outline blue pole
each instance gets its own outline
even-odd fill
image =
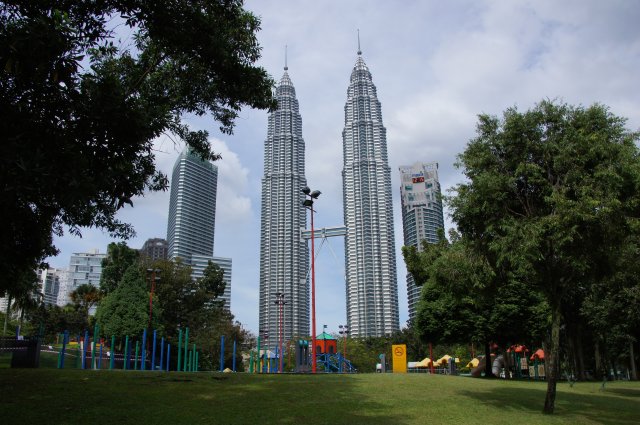
[[[167,344],[167,350],[166,367],[166,371],[169,372],[170,368],[170,351],[170,344]]]
[[[234,338],[233,348],[233,352],[232,367],[233,372],[236,372],[236,341]]]
[[[161,338],[160,355],[159,368],[162,372],[163,369],[164,351],[164,337]]]
[[[140,369],[144,371],[145,370],[146,352],[146,347],[147,339],[146,341],[147,335],[147,331],[146,327],[143,331],[142,344],[141,363],[141,367]]]
[[[155,370],[155,366],[156,348],[156,340],[157,330],[154,329],[153,334],[152,356],[151,365],[151,369],[152,371]]]
[[[224,344],[225,338],[223,334],[221,337],[221,343],[220,362],[220,371],[221,373],[224,369]]]
[[[63,335],[63,339],[61,351],[60,350],[61,356],[59,364],[59,368],[63,369],[64,368],[64,364],[66,347],[67,341],[68,343],[69,334],[68,330],[65,330]]]
[[[83,342],[82,352],[81,359],[81,369],[85,369],[86,353],[86,351],[88,347],[88,330],[85,330],[85,334]]]

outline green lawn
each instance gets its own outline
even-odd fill
[[[563,383],[559,385],[556,414],[548,417],[540,413],[544,399],[545,383],[537,382],[490,380],[422,374],[296,375],[261,375],[206,373],[168,373],[39,369],[0,369],[0,421],[9,418],[25,423],[73,424],[95,420],[105,423],[122,424],[331,424],[589,424],[640,424],[640,382],[609,382],[603,391],[600,383],[577,383],[572,388]]]

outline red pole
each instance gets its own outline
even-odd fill
[[[311,261],[312,273],[312,373],[315,374],[316,372],[316,335],[315,300],[315,260],[314,237],[314,214],[313,205],[311,205],[311,245],[312,263]]]
[[[283,332],[283,300],[281,297],[279,306],[280,308],[280,331],[279,352],[279,372],[282,373],[283,371],[283,354],[282,350]]]
[[[434,374],[434,366],[432,350],[432,345],[433,344],[429,343],[429,349],[431,362],[430,363],[430,370],[431,374]]]

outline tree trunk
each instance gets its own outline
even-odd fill
[[[595,372],[597,380],[601,380],[603,377],[603,371],[601,355],[600,354],[599,337],[597,337],[595,344],[594,350],[595,364]]]
[[[561,304],[560,300],[556,300],[556,302],[552,309],[551,339],[549,342],[549,353],[545,352],[545,373],[548,385],[544,404],[543,413],[550,414],[554,413],[556,393],[556,387],[558,375],[560,333],[561,313]]]
[[[630,364],[631,376],[631,380],[638,380],[637,370],[635,361],[634,346],[633,340],[630,340],[629,343]]]
[[[509,346],[505,346],[504,348],[503,355],[504,361],[505,379],[511,379],[510,371],[511,367],[511,354],[508,350]]]
[[[577,371],[578,379],[582,381],[586,380],[585,368],[584,355],[584,350],[582,342],[582,327],[578,325],[577,331],[576,346],[577,362],[577,366],[578,370]]]
[[[489,378],[493,377],[492,370],[491,350],[489,342],[485,342],[485,378]]]

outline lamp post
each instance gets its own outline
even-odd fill
[[[283,344],[283,321],[284,317],[283,310],[286,301],[284,301],[285,294],[277,291],[276,295],[276,299],[274,303],[279,306],[279,373],[283,373],[283,350],[282,352]]]
[[[314,235],[314,213],[313,206],[314,200],[320,196],[321,192],[317,190],[313,191],[308,187],[304,187],[302,191],[307,199],[304,200],[303,205],[306,208],[310,210],[311,220],[311,274],[312,278],[311,287],[312,329],[312,373],[316,374],[316,333],[315,310],[315,258]]]
[[[349,326],[347,325],[339,325],[339,332],[343,337],[343,358],[346,359],[346,352],[347,352],[346,348],[347,340],[347,336],[349,332]]]

